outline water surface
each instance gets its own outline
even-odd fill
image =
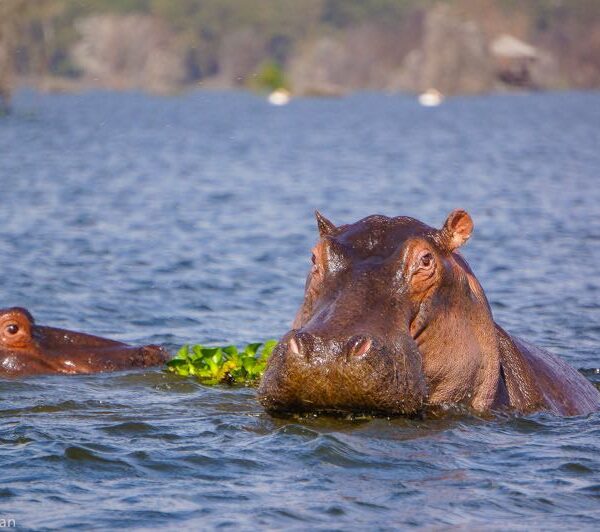
[[[600,337],[600,94],[576,93],[453,98],[439,108],[425,109],[406,97],[365,94],[337,100],[299,100],[279,109],[250,94],[199,92],[167,100],[139,94],[42,95],[23,91],[15,99],[16,113],[0,122],[0,246],[2,306],[28,306],[39,323],[77,329],[126,341],[163,343],[172,350],[186,342],[241,344],[284,334],[299,304],[316,234],[312,212],[316,207],[337,223],[350,222],[370,214],[409,215],[439,227],[453,208],[466,208],[475,220],[475,234],[463,252],[487,292],[497,321],[510,331],[559,354],[598,382]],[[544,414],[487,420],[464,416],[433,420],[274,419],[262,411],[251,388],[205,387],[192,380],[154,370],[106,375],[0,380],[0,518],[15,518],[20,528],[160,528],[391,529],[396,527],[518,529],[596,529],[600,511],[600,414],[564,419]]]

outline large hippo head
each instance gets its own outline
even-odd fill
[[[499,362],[494,322],[484,293],[465,260],[455,251],[470,238],[473,227],[471,217],[463,210],[454,210],[440,230],[408,217],[370,216],[350,225],[336,226],[317,212],[320,239],[312,251],[312,268],[307,278],[304,300],[289,332],[284,335],[271,357],[259,389],[259,399],[268,411],[314,411],[374,413],[388,415],[413,414],[430,404],[465,402],[476,408],[490,406],[497,389]]]
[[[26,309],[16,307],[0,310],[0,376],[20,376],[53,373],[73,374],[112,371],[138,367],[146,367],[164,363],[168,357],[167,352],[160,347],[152,345],[137,347],[99,337],[67,330],[37,325],[32,316]]]

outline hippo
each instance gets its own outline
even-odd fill
[[[457,250],[470,238],[474,225],[471,216],[463,210],[454,210],[439,230],[410,217],[369,216],[355,223],[337,227],[320,213],[316,213],[320,239],[312,251],[312,268],[307,278],[303,302],[288,333],[283,336],[269,360],[258,390],[258,400],[270,413],[360,413],[388,416],[414,416],[457,409],[489,415],[504,410],[523,414],[544,410],[557,415],[580,415],[597,411],[600,405],[600,392],[581,374],[555,355],[508,333],[495,322],[485,293],[466,261]]]
[[[169,357],[164,349],[156,345],[134,346],[96,336],[36,324],[30,312],[24,308],[14,307],[0,310],[0,377],[12,377],[48,374],[84,374],[122,370],[133,368],[148,367],[163,364]]]

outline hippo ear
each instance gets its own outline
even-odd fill
[[[336,231],[336,228],[334,224],[322,215],[319,211],[315,211],[316,218],[319,232],[321,238],[334,235]]]
[[[466,211],[460,209],[456,209],[450,213],[441,231],[441,238],[442,242],[450,252],[463,245],[470,237],[474,226],[472,219]]]

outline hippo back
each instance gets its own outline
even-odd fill
[[[510,406],[518,411],[527,412],[546,410],[558,415],[582,415],[597,411],[600,407],[600,392],[580,373],[559,357],[522,339],[510,335],[500,327],[496,325],[499,337],[502,370],[508,393]]]

